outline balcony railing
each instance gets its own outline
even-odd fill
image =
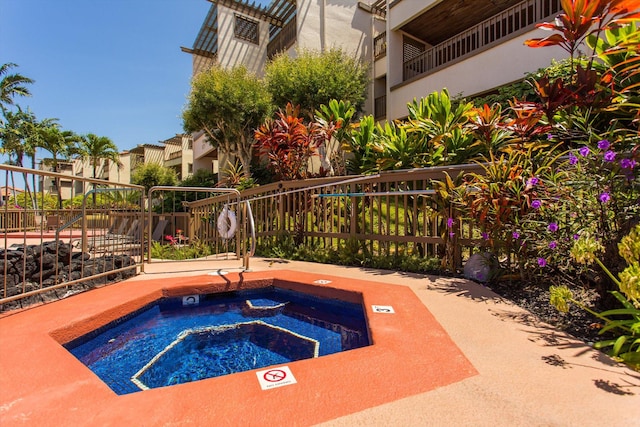
[[[387,46],[386,36],[386,32],[384,32],[374,38],[374,60],[380,59],[386,56]]]
[[[375,98],[374,103],[374,118],[377,120],[384,119],[386,116],[386,102],[387,98],[386,95],[382,95],[384,96],[377,97]]]
[[[288,49],[296,42],[297,34],[296,18],[294,16],[269,43],[267,47],[267,55],[270,60],[279,53]]]
[[[528,29],[533,27],[535,23],[547,20],[561,10],[560,0],[525,0],[465,31],[429,49],[415,57],[403,63],[403,82],[425,73],[434,71],[462,58],[473,54],[492,45],[503,42]]]
[[[175,151],[177,152],[170,153],[168,156],[167,160],[171,160],[179,158],[181,158],[183,153],[181,152],[183,151]]]

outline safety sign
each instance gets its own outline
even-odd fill
[[[372,305],[372,311],[375,313],[384,313],[391,314],[395,313],[395,312],[392,306]]]
[[[182,299],[182,305],[184,306],[188,306],[199,305],[199,295],[195,295],[183,296]]]
[[[282,367],[272,368],[256,372],[257,377],[262,390],[265,390],[283,386],[298,383],[287,365]]]

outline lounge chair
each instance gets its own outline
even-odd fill
[[[88,249],[93,252],[100,251],[104,251],[107,249],[113,249],[121,246],[125,244],[132,244],[140,241],[140,235],[139,220],[134,218],[126,233],[122,234],[119,233],[115,234],[108,234],[104,236],[100,236],[89,240],[88,245]],[[128,223],[128,219],[124,218],[123,224]],[[118,229],[119,231],[123,228],[122,223]]]
[[[167,220],[160,220],[154,229],[154,230],[152,234],[152,241],[156,241],[160,242],[164,239],[163,238],[164,231],[169,221]]]

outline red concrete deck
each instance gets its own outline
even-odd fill
[[[412,291],[408,288],[330,276],[287,271],[234,274],[223,276],[199,276],[178,280],[159,279],[117,284],[3,318],[0,348],[4,349],[0,362],[2,367],[11,367],[1,376],[2,404],[6,408],[1,425],[75,426],[80,425],[287,425],[308,425],[329,420],[459,381],[477,373],[446,333]],[[261,390],[255,371],[247,372],[118,396],[60,345],[122,316],[166,294],[176,296],[271,285],[301,290],[328,297],[344,296],[354,298],[344,290],[362,293],[374,345],[359,349],[288,364],[298,383],[267,390]],[[394,306],[395,314],[373,313],[372,305]],[[313,284],[317,279],[330,280],[330,285]]]
[[[116,395],[58,343],[121,314],[125,305],[135,306],[157,294],[161,288],[180,289],[198,283],[209,289],[213,286],[228,286],[224,278],[204,275],[214,269],[239,267],[240,260],[145,264],[145,274],[111,286],[24,311],[0,316],[0,426],[167,426],[268,426],[272,425],[373,426],[569,426],[640,425],[640,375],[568,335],[538,321],[534,316],[492,293],[489,289],[466,280],[299,262],[277,262],[253,258],[250,266],[259,272],[243,275],[247,278],[289,278],[308,283],[317,279],[334,280],[327,286],[363,292],[375,345],[311,360],[288,364],[298,383],[266,391],[261,390],[254,371],[120,396]],[[372,313],[371,304],[392,305],[397,314]]]

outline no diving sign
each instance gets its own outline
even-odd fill
[[[298,383],[287,365],[282,367],[274,368],[256,372],[257,377],[262,390],[265,390],[283,386]]]

